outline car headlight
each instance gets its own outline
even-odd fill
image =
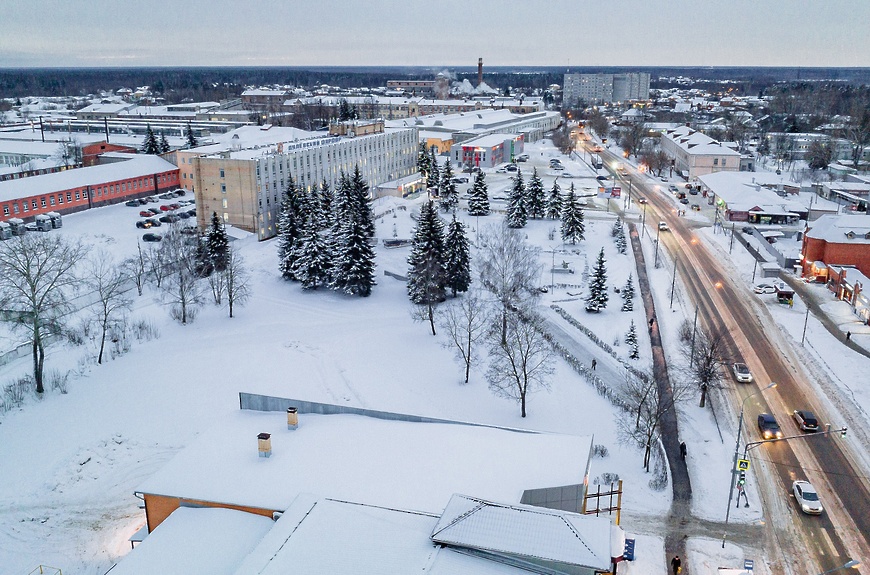
[[[805,503],[802,503],[801,507],[804,512],[808,512],[811,510],[810,506]]]

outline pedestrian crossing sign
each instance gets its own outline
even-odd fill
[[[750,461],[745,459],[740,459],[737,463],[737,470],[740,471],[745,471],[749,470],[750,465]]]

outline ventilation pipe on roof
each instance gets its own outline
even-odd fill
[[[287,407],[287,426],[288,430],[296,430],[298,427],[298,409],[295,407]]]
[[[258,443],[258,451],[259,457],[269,458],[272,454],[270,434],[268,433],[261,433],[257,435]]]

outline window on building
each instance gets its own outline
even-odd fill
[[[228,222],[229,219],[228,214],[229,213],[223,213],[223,218],[224,222]]]
[[[228,200],[225,198],[223,198],[222,201],[222,207],[223,209],[227,209],[228,205]]]
[[[23,211],[26,212],[30,211],[29,210],[29,206],[26,200],[22,202]]]
[[[14,214],[18,214],[19,212],[19,207],[17,203],[13,204],[13,212]]]
[[[222,183],[221,186],[221,193],[226,194],[226,185]]]
[[[77,201],[81,199],[81,196],[79,191],[76,191],[75,193],[75,197]]]
[[[41,206],[43,208],[47,207],[47,201],[45,197],[40,198]]]
[[[8,205],[4,205],[3,208],[3,212],[4,216],[8,216],[10,212],[9,207]]]
[[[58,202],[59,204],[63,204],[64,202],[63,194],[58,194]]]
[[[714,158],[713,160],[713,164],[714,166],[718,166],[719,160],[718,158]]]
[[[49,198],[49,202],[51,206],[54,206],[55,204],[55,198],[54,196],[50,196]]]
[[[722,165],[723,167],[727,165],[726,164],[727,158],[723,158],[722,161]]]
[[[67,192],[66,195],[66,201],[69,202],[67,203],[72,202],[72,194],[71,192]]]
[[[224,178],[225,177],[225,173],[224,169],[220,169],[220,178]]]
[[[88,191],[87,190],[83,190],[82,193],[82,197],[83,199],[87,199],[88,195]]]

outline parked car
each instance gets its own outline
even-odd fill
[[[679,200],[679,203],[686,205],[690,204],[689,203],[689,199],[684,197]]]
[[[674,184],[672,184],[668,186],[669,191],[676,193],[678,190],[677,186]]]
[[[669,229],[668,224],[664,221],[660,221],[658,225],[658,229],[661,231],[669,231]]]
[[[775,286],[768,284],[759,284],[754,287],[754,292],[757,294],[771,294],[776,293],[777,290]]]
[[[819,430],[819,425],[815,416],[811,411],[805,410],[794,410],[793,416],[797,424],[802,431],[809,432],[815,432]]]
[[[139,207],[140,203],[136,200],[125,201],[125,206],[132,207]]]
[[[694,211],[700,211],[701,209],[699,204],[695,203],[693,204],[691,204],[690,208]]]
[[[753,227],[748,226],[744,226],[743,228],[742,226],[742,232],[745,234],[749,235],[753,235],[754,231]]]
[[[763,413],[758,416],[757,423],[758,427],[763,439],[767,440],[768,439],[782,438],[783,435],[774,417],[768,413]]]
[[[176,203],[173,203],[168,206],[170,210],[176,210],[180,208],[181,207],[180,204]]]
[[[820,515],[823,511],[823,507],[819,499],[818,494],[813,486],[809,482],[802,480],[793,481],[792,490],[795,498],[803,513],[807,514]]]
[[[507,171],[512,172],[518,171],[518,166],[517,168],[516,164],[508,164],[505,168]]]
[[[153,227],[159,227],[162,225],[160,221],[158,219],[154,218],[149,218],[145,221],[150,223],[152,228]]]
[[[159,196],[160,199],[167,200],[173,199],[175,197],[174,194],[168,192],[160,195]]]
[[[196,216],[196,212],[195,208],[187,211],[187,212],[190,216],[194,217]]]
[[[743,363],[738,363],[733,364],[732,368],[736,381],[743,383],[750,383],[753,381],[753,377],[748,367]]]
[[[174,214],[167,214],[161,217],[160,216],[159,221],[170,224],[178,221],[181,219],[178,215]]]
[[[174,194],[178,197],[181,197],[186,195],[186,191],[185,190],[180,188],[180,189],[175,190]]]
[[[142,236],[143,241],[148,242],[160,242],[162,239],[162,235],[155,233],[147,233]]]
[[[157,203],[159,200],[157,196],[155,196],[151,195],[153,196],[148,196],[146,197],[146,201],[149,203]]]
[[[507,172],[506,168],[502,167],[499,168],[494,171],[497,173],[502,173],[502,174]]]
[[[691,188],[693,189],[689,189],[688,193],[691,195],[698,195],[699,191],[695,188]]]
[[[181,211],[177,213],[177,217],[181,219],[188,219],[192,217],[188,212],[184,211]]]
[[[646,204],[647,202],[646,198],[644,197],[638,197],[636,200],[637,203],[642,204]]]
[[[140,220],[135,223],[135,224],[137,228],[143,229],[147,229],[151,227],[152,227],[152,223],[148,220]]]
[[[197,235],[198,233],[198,228],[195,226],[186,226],[181,228],[180,233],[187,235]]]
[[[668,177],[664,176],[661,176],[660,179],[660,181],[665,182],[669,182]]]
[[[161,211],[166,212],[171,210],[172,208],[168,205],[161,205],[159,208]]]
[[[150,217],[153,215],[151,211],[147,210],[143,210],[139,212],[139,216],[145,218]]]

